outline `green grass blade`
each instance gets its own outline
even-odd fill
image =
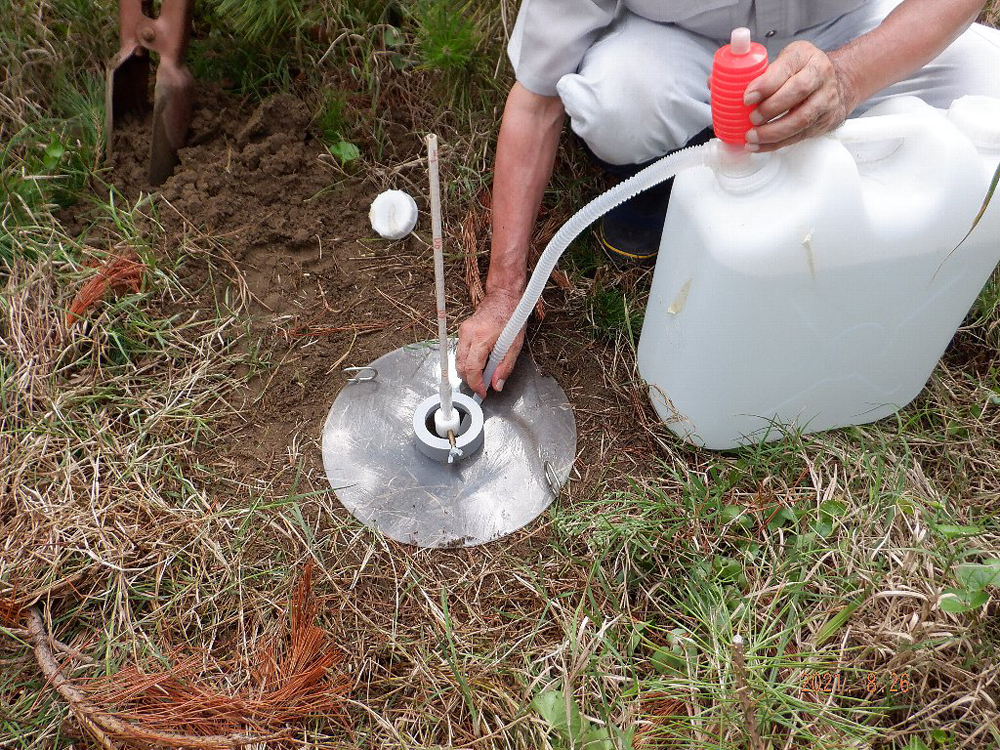
[[[982,204],[969,229],[960,242],[948,254],[935,272],[935,278],[939,270],[944,264],[964,243],[973,232],[984,215],[1000,182],[1000,165],[998,165],[984,199]]]
[[[837,633],[853,614],[867,599],[870,591],[866,589],[862,596],[841,609],[822,626],[817,633],[816,638],[816,646],[820,647],[828,640]]]
[[[998,165],[991,182],[983,202],[978,212],[975,217],[969,230],[955,249],[957,250],[972,233],[984,215],[1000,182],[1000,165]]]

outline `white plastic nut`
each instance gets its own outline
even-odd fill
[[[440,397],[436,394],[430,396],[420,403],[415,410],[412,422],[416,447],[422,454],[438,462],[451,464],[455,462],[468,460],[482,447],[484,440],[484,417],[481,407],[474,399],[456,391],[453,395],[453,409],[459,412],[459,419],[463,422],[459,428],[460,434],[456,431],[454,446],[451,441],[435,434],[437,427],[433,415],[440,410]]]
[[[394,240],[401,239],[410,233],[416,224],[418,212],[414,199],[408,193],[398,190],[389,190],[378,195],[373,202],[370,209],[369,216],[372,227],[381,237]]]
[[[443,438],[447,438],[450,431],[457,436],[460,427],[461,415],[458,409],[453,406],[451,410],[451,418],[447,420],[443,417],[443,409],[438,409],[434,414],[434,420],[435,430],[438,436]]]

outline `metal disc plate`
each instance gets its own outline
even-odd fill
[[[412,418],[418,404],[437,391],[439,376],[438,343],[428,342],[395,350],[379,358],[338,394],[324,426],[322,450],[326,474],[341,503],[359,520],[395,540],[424,547],[472,546],[498,539],[528,524],[545,510],[568,478],[576,453],[576,428],[572,410],[561,387],[551,378],[540,375],[528,356],[523,354],[501,393],[490,392],[482,405],[485,419],[483,447],[472,456],[451,465],[434,461],[419,452],[414,442]],[[450,345],[451,379],[455,389],[461,384],[454,367],[455,340]]]

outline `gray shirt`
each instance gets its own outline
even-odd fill
[[[518,81],[534,93],[550,96],[556,94],[556,83],[564,75],[576,72],[586,51],[614,19],[619,0],[522,0],[522,5],[507,49]],[[742,26],[750,27],[754,38],[762,36],[786,38],[811,27],[831,21],[865,4],[866,0],[620,0],[626,10],[653,21],[671,23],[705,36],[722,41],[728,38],[732,29]]]

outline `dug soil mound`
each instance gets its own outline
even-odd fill
[[[263,478],[285,477],[271,491],[323,492],[328,489],[319,452],[322,427],[332,402],[345,382],[344,367],[365,365],[390,350],[436,336],[432,269],[424,196],[416,196],[422,212],[416,233],[398,243],[378,239],[370,228],[366,211],[377,193],[396,184],[377,184],[343,172],[310,129],[310,113],[302,102],[289,95],[274,96],[250,112],[221,90],[200,91],[188,144],[179,154],[180,164],[159,191],[159,219],[164,229],[159,252],[176,253],[191,236],[210,243],[235,273],[232,294],[243,294],[252,315],[250,340],[260,340],[260,358],[270,363],[252,378],[242,401],[205,449],[205,461],[226,466],[239,487]],[[616,463],[621,465],[612,475],[640,475],[652,469],[654,450],[640,431],[628,428],[647,407],[608,383],[632,365],[622,360],[611,342],[595,338],[589,331],[579,301],[570,304],[566,290],[552,289],[543,326],[533,326],[527,349],[543,371],[556,377],[573,404],[579,432],[578,458],[569,497],[594,490]],[[149,122],[132,118],[118,128],[112,183],[132,201],[152,189],[145,177]],[[450,314],[453,329],[471,310],[462,257],[457,253],[448,261]],[[183,269],[185,281],[207,304],[220,296],[218,277],[210,274],[208,264],[192,260]],[[410,134],[393,146],[417,160],[424,150],[420,134]],[[423,184],[425,167],[416,160],[410,184]],[[449,235],[447,244],[458,249],[461,239]]]

